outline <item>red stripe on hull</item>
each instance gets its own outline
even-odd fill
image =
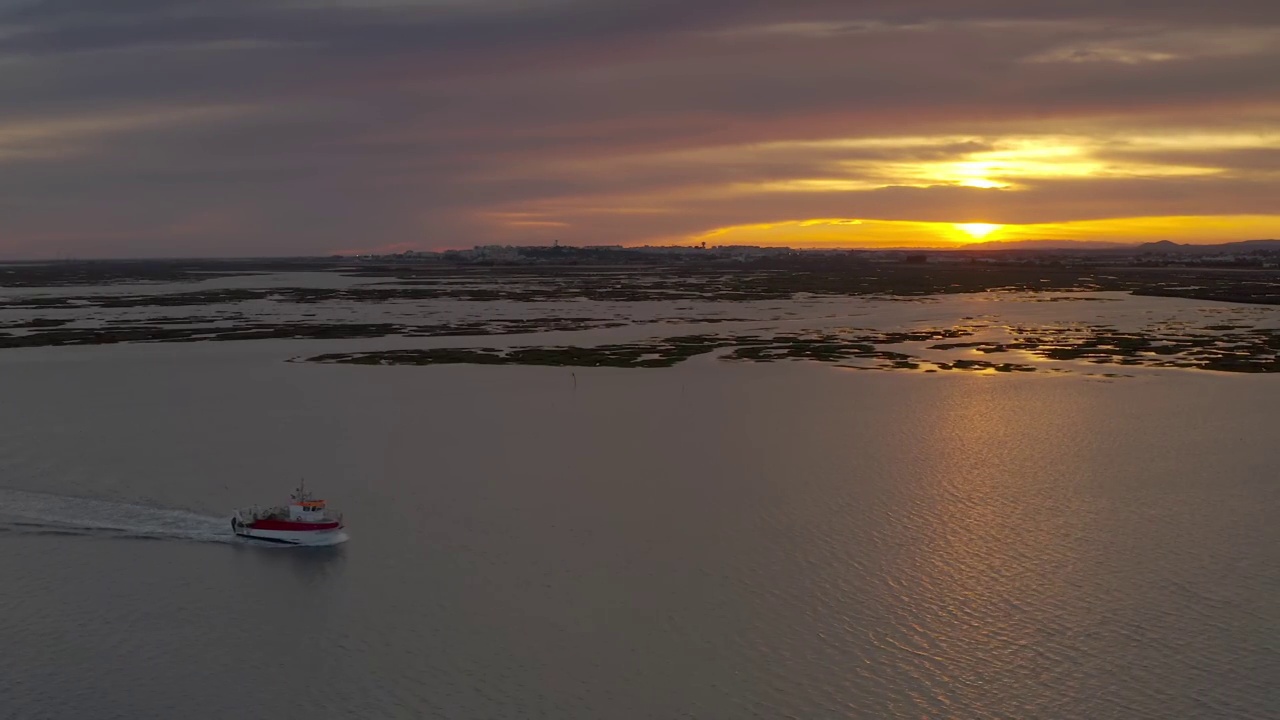
[[[337,521],[315,522],[301,522],[285,520],[258,520],[247,526],[255,530],[294,531],[321,531],[338,529],[341,524]]]

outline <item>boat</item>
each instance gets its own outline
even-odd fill
[[[347,540],[342,515],[332,513],[326,506],[326,501],[314,498],[306,489],[303,480],[291,496],[291,502],[285,506],[265,507],[253,506],[236,510],[231,517],[232,531],[238,536],[279,543],[298,545],[333,545]]]

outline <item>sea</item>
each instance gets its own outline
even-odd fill
[[[874,372],[810,362],[732,363],[711,355],[658,369],[451,365],[382,367],[286,362],[314,350],[378,345],[378,341],[253,340],[0,350],[0,718],[711,718],[848,718],[1259,719],[1280,717],[1280,383],[1267,376],[1171,369],[1114,377],[1087,374]],[[260,546],[234,538],[227,518],[234,507],[282,502],[300,478],[345,516],[350,541],[325,548]],[[930,321],[973,314],[972,299],[942,299],[926,308]],[[1184,309],[1175,299],[1145,299],[1136,312]]]

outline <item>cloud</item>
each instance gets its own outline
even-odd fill
[[[1028,58],[1029,62],[1099,62],[1129,64],[1221,57],[1231,57],[1255,55],[1274,56],[1280,44],[1280,27],[1227,26],[1190,30],[1169,31],[1092,40],[1058,47]]]
[[[1171,213],[1261,213],[1259,198],[1280,193],[1265,160],[1280,147],[1280,11],[1271,0],[1033,3],[1004,0],[905,0],[754,2],[727,0],[590,1],[192,0],[0,0],[0,255],[37,254],[43,244],[84,255],[297,253],[404,244],[443,247],[489,242],[633,242],[693,235],[740,224],[860,217],[908,220],[1029,222]]]

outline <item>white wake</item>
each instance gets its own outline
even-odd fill
[[[203,542],[233,542],[238,539],[231,531],[229,520],[187,511],[37,492],[0,488],[0,531],[30,534],[86,535],[143,539],[167,539]]]

